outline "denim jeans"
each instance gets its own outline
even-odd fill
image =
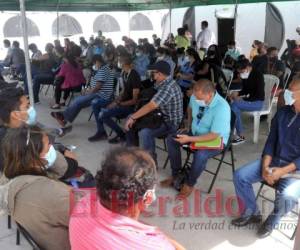
[[[110,101],[102,99],[96,93],[92,93],[87,95],[77,97],[71,105],[63,113],[65,120],[72,123],[76,118],[80,111],[84,108],[86,108],[92,105],[98,104],[99,108],[100,111],[101,109],[100,107],[104,108],[105,107],[109,104]]]
[[[51,73],[39,73],[41,74],[37,74],[33,79],[33,89],[34,101],[37,102],[39,101],[39,97],[40,85],[43,84],[53,84],[54,78],[53,74]]]
[[[248,216],[256,214],[260,214],[259,208],[256,203],[256,197],[253,189],[252,184],[259,182],[263,180],[262,175],[261,159],[254,161],[247,164],[236,171],[235,171],[233,179],[237,197],[239,197],[241,203],[240,208],[242,216]],[[269,229],[273,229],[279,221],[281,217],[290,211],[295,206],[296,202],[300,196],[300,180],[295,179],[291,178],[282,178],[275,184],[276,190],[276,195],[274,204],[274,208],[273,212],[269,215],[266,221],[266,224]],[[279,164],[281,165],[287,165],[286,164]]]
[[[186,183],[190,186],[194,186],[197,182],[197,180],[203,171],[205,170],[208,159],[209,159],[221,153],[221,150],[198,150],[194,152],[193,161],[191,167],[188,178],[187,177]],[[172,174],[173,177],[176,177],[179,171],[182,167],[181,150],[181,144],[176,141],[175,141],[173,137],[168,137],[168,149]]]
[[[236,117],[236,122],[235,127],[238,135],[240,135],[243,133],[243,129],[241,116],[241,112],[244,111],[258,111],[262,109],[264,101],[255,101],[251,102],[243,100],[237,100],[239,101],[235,101],[231,104],[231,108],[234,113],[235,113]]]
[[[114,131],[117,135],[121,137],[125,136],[125,135],[122,129],[117,123],[117,122],[112,119],[115,118],[123,119],[130,115],[130,114],[134,112],[134,107],[132,106],[119,106],[109,109],[102,109],[102,110],[96,120],[97,122],[97,134],[101,134],[105,133],[104,124],[106,125]]]
[[[157,161],[157,156],[155,150],[155,138],[166,136],[167,138],[167,148],[169,148],[168,143],[168,138],[173,136],[176,132],[178,127],[168,122],[164,123],[159,127],[154,129],[150,128],[146,128],[142,129],[138,132],[138,137],[136,139],[137,134],[132,130],[126,133],[126,140],[127,146],[138,146],[140,145],[137,145],[139,137],[141,141],[141,148],[142,148],[150,153],[154,160]]]

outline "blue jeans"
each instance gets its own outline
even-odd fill
[[[235,113],[236,117],[236,122],[235,127],[238,135],[240,135],[243,133],[243,129],[241,116],[241,112],[244,111],[258,111],[262,109],[264,101],[255,101],[251,102],[243,100],[237,100],[239,101],[235,101],[231,104],[231,108],[234,113]]]
[[[96,93],[92,93],[87,95],[77,97],[71,105],[63,113],[65,120],[72,123],[76,118],[80,111],[84,108],[86,108],[92,105],[96,106],[96,104],[98,105],[99,109],[100,110],[108,105],[110,101],[102,99]]]
[[[34,101],[37,102],[39,101],[39,97],[40,85],[43,84],[53,84],[54,79],[54,75],[51,73],[39,73],[41,74],[37,74],[33,79],[33,89]]]
[[[186,183],[190,186],[194,186],[197,182],[197,180],[203,171],[205,170],[208,159],[209,159],[221,153],[221,150],[198,150],[194,152],[194,154],[193,161],[191,167]],[[179,171],[182,167],[181,152],[181,147],[180,143],[176,142],[173,137],[169,137],[167,143],[168,141],[168,149],[170,161],[170,163],[172,171],[172,177],[176,177]]]
[[[242,204],[240,207],[242,216],[247,216],[260,214],[259,208],[256,203],[256,197],[253,189],[252,184],[259,182],[263,180],[262,174],[261,159],[254,161],[247,164],[236,171],[235,171],[233,179],[237,197],[239,197]],[[279,221],[281,217],[287,213],[292,210],[295,205],[297,200],[300,196],[300,180],[295,179],[291,178],[282,178],[275,184],[276,190],[276,195],[274,204],[274,208],[273,212],[269,215],[266,221],[267,228],[273,229]],[[286,164],[279,164],[281,165],[287,165]]]
[[[176,132],[178,127],[170,123],[167,122],[162,124],[159,128],[151,129],[153,128],[146,128],[142,129],[138,132],[138,136],[141,140],[141,147],[145,150],[149,152],[155,161],[157,160],[157,156],[155,150],[155,138],[166,136],[167,138],[167,146],[169,149],[168,142],[168,138],[173,136]],[[135,131],[131,130],[126,133],[126,138],[127,146],[138,146],[137,144],[138,138],[136,138],[137,133],[136,135]]]
[[[125,136],[125,134],[116,121],[112,119],[115,118],[123,119],[130,115],[130,114],[134,112],[134,107],[132,106],[118,106],[110,109],[102,109],[101,113],[99,115],[96,120],[97,122],[97,134],[103,134],[105,133],[104,124],[105,124],[114,131],[117,135],[121,137]]]

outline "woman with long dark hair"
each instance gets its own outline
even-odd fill
[[[69,205],[70,187],[59,181],[51,179],[47,176],[48,169],[51,168],[56,158],[56,154],[53,146],[49,143],[49,139],[45,132],[35,126],[33,127],[24,127],[16,129],[9,129],[2,143],[2,147],[4,158],[4,167],[3,174],[9,181],[4,185],[0,187],[1,191],[0,200],[0,211],[10,214],[14,220],[26,229],[41,249],[54,250],[66,250],[70,248],[68,232],[69,218]]]
[[[85,79],[82,70],[82,68],[77,61],[75,55],[71,52],[65,55],[63,61],[64,59],[64,62],[61,66],[60,70],[55,80],[55,104],[50,108],[55,109],[59,109],[60,105],[64,106],[68,97],[69,97],[70,93],[72,90],[76,90],[80,91],[83,84],[84,86],[85,82]],[[63,102],[60,104],[61,95],[64,90]]]

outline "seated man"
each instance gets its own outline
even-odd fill
[[[111,128],[117,135],[113,138],[109,140],[109,143],[117,143],[125,141],[125,134],[119,126],[112,118],[118,118],[120,119],[125,118],[134,111],[134,108],[137,101],[141,86],[140,76],[135,69],[134,71],[132,58],[127,55],[121,57],[119,61],[122,69],[122,73],[121,76],[124,84],[124,88],[122,92],[118,98],[111,103],[104,109],[102,109],[100,115],[96,117],[97,127],[97,131],[95,135],[91,136],[88,140],[91,142],[107,139],[107,135],[104,128],[104,124]]]
[[[156,161],[155,144],[155,138],[163,136],[171,136],[176,132],[179,127],[183,117],[183,99],[181,90],[179,86],[170,76],[171,72],[171,68],[167,62],[163,61],[160,61],[150,67],[153,71],[155,83],[157,87],[157,93],[153,96],[152,100],[145,105],[130,116],[125,125],[125,129],[129,130],[139,118],[140,118],[159,108],[163,115],[164,122],[157,128],[143,128],[138,132],[142,142],[142,148],[149,151],[155,161]],[[131,129],[127,134],[127,144],[131,146],[136,144],[136,132]]]
[[[181,159],[180,144],[186,144],[194,142],[207,141],[213,140],[221,136],[225,145],[228,143],[230,132],[230,126],[231,112],[228,103],[216,91],[214,84],[208,80],[204,79],[196,82],[193,87],[193,95],[191,96],[188,111],[188,130],[192,132],[188,135],[181,134],[177,135],[177,138],[168,138],[168,148],[172,172],[172,176],[161,182],[161,186],[165,187],[172,186],[181,168]],[[216,150],[199,150],[195,151],[193,160],[189,174],[183,186],[180,191],[179,196],[184,197],[188,197],[193,192],[193,188],[196,183],[198,178],[204,170],[208,159],[213,157],[219,154],[222,151],[218,149]]]
[[[237,135],[233,142],[234,146],[242,143],[245,142],[245,138],[243,134],[243,129],[242,125],[241,112],[244,111],[260,111],[263,107],[265,97],[264,88],[265,88],[264,77],[262,73],[252,68],[248,60],[244,59],[237,63],[236,67],[242,81],[242,90],[238,95],[234,94],[230,96],[232,101],[231,107],[232,111],[236,114],[236,129]]]
[[[60,125],[64,127],[68,123],[72,123],[76,118],[81,110],[92,105],[96,121],[99,115],[100,110],[105,107],[110,103],[113,96],[114,84],[114,77],[115,75],[100,55],[95,55],[93,58],[94,70],[96,71],[95,75],[91,80],[91,89],[87,91],[85,95],[77,97],[67,109],[63,112],[51,112],[51,116],[52,116],[57,120]]]
[[[262,224],[257,233],[258,238],[263,238],[270,235],[275,226],[279,223],[281,217],[291,211],[297,200],[300,196],[300,180],[292,178],[282,178],[287,174],[294,172],[296,170],[300,170],[300,135],[299,131],[300,123],[300,118],[298,114],[300,111],[300,99],[294,100],[293,93],[300,91],[300,78],[294,80],[285,92],[284,98],[287,106],[280,109],[275,116],[272,122],[271,129],[261,158],[253,162],[249,163],[237,170],[234,174],[234,183],[236,194],[240,200],[240,206],[241,214],[240,218],[234,219],[231,223],[237,226],[245,226],[252,223],[261,223],[262,217],[256,203],[254,190],[252,184],[259,182],[264,181],[273,186],[277,190],[275,199],[274,210],[268,217],[266,221]]]
[[[69,229],[71,246],[73,250],[91,249],[106,250],[111,249],[134,250],[157,250],[161,249],[168,250],[185,250],[180,244],[168,237],[156,227],[139,222],[139,216],[141,212],[155,200],[156,165],[150,155],[140,149],[132,148],[117,148],[110,152],[107,156],[96,176],[97,195],[96,192],[87,193],[76,205],[71,216]]]
[[[230,41],[227,46],[228,48],[225,54],[224,58],[227,58],[225,57],[229,56],[235,60],[238,60],[238,58],[240,55],[240,51],[236,48],[236,44],[235,41]]]
[[[31,106],[27,97],[24,92],[21,88],[14,88],[9,87],[0,89],[0,145],[7,132],[8,128],[18,128],[23,126],[32,125],[36,124],[40,128],[45,127],[41,124],[36,123],[36,113],[35,109]],[[77,161],[73,153],[68,150],[64,150],[63,155],[59,152],[57,152],[53,167],[49,169],[53,177],[60,178],[64,176],[67,172],[71,173],[77,163]],[[0,172],[2,171],[3,165],[3,157],[2,152],[0,147]],[[60,131],[51,131],[49,136],[52,135],[51,141],[54,142],[53,137],[57,135]]]

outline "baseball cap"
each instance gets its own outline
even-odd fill
[[[151,70],[155,70],[165,75],[169,76],[171,74],[171,70],[170,66],[167,62],[163,61],[159,61],[154,64],[155,65],[150,65],[148,69]]]

